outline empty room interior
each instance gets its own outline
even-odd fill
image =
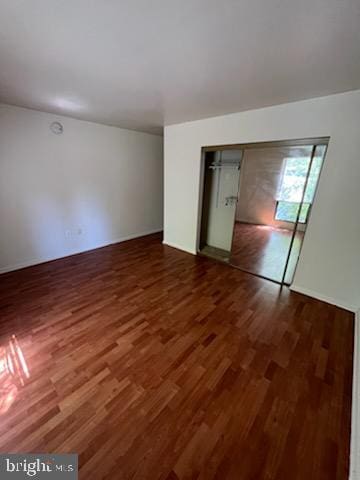
[[[0,0],[0,478],[49,478],[109,480],[360,480],[359,348],[360,290],[360,2],[356,0],[289,0],[108,1]]]

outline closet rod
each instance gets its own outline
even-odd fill
[[[236,163],[238,164],[231,164],[215,165],[211,165],[207,168],[212,169],[227,168],[240,168],[240,164]]]

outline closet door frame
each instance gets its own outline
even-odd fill
[[[301,201],[300,201],[297,214],[292,237],[291,239],[282,279],[281,284],[282,285],[290,286],[294,278],[297,266],[300,256],[302,247],[308,224],[310,220],[313,205],[315,201],[316,195],[321,174],[324,163],[324,161],[327,151],[328,142],[324,143],[314,144],[312,150],[309,164],[303,188]],[[300,247],[293,274],[290,283],[285,281],[287,275],[287,271],[292,252],[292,248],[293,246],[300,221],[301,212],[303,208],[303,204],[305,203],[305,197],[308,184],[314,159],[316,158],[316,151],[318,146],[325,146],[325,149],[319,174],[315,188],[314,196],[312,202],[309,212],[307,216],[305,229],[303,238]]]
[[[291,254],[291,250],[293,245],[299,221],[301,209],[303,205],[305,194],[311,167],[316,150],[317,145],[323,145],[327,148],[330,138],[328,137],[316,137],[306,138],[256,142],[248,143],[228,144],[205,146],[202,147],[201,152],[198,207],[196,249],[195,254],[201,255],[200,248],[201,227],[202,223],[203,205],[205,178],[205,173],[206,153],[225,150],[242,150],[245,154],[245,150],[249,149],[286,146],[290,147],[309,146],[313,146],[308,170],[302,194],[302,198],[300,203],[296,221],[294,227],[281,282],[243,269],[237,266],[227,263],[230,266],[254,275],[274,282],[282,286],[289,285],[284,282]],[[295,271],[299,260],[301,248],[299,254],[296,264]],[[307,221],[309,222],[311,215],[311,211]],[[314,200],[317,195],[315,190]],[[324,159],[326,154],[325,150]]]

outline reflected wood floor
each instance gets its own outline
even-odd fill
[[[286,263],[288,253],[293,232],[285,229],[262,225],[257,225],[239,222],[235,222],[231,256],[230,263],[245,270],[277,281],[281,281]],[[287,272],[286,281],[291,284],[301,246],[304,233],[298,231],[295,237],[289,262],[289,266]]]
[[[353,341],[353,316],[346,311],[289,291],[269,282],[203,257],[196,257],[162,245],[160,235],[153,235],[0,276],[1,348],[0,452],[73,452],[79,454],[80,479],[209,479],[346,480],[348,475]]]

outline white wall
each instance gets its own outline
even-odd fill
[[[277,197],[282,178],[282,172],[285,158],[296,157],[304,157],[309,162],[312,146],[298,147],[283,147],[279,147],[248,149],[244,151],[241,169],[239,195],[236,214],[236,220],[242,222],[257,224],[270,225],[275,227],[293,230],[295,224],[287,222],[275,220]],[[305,230],[304,226],[300,223],[297,230]]]
[[[163,194],[162,137],[102,125],[0,104],[0,272],[94,248],[129,237],[145,234],[162,229],[163,205]],[[64,125],[64,134],[54,135],[49,128],[50,122],[58,120]]]
[[[230,150],[221,152],[221,162],[229,164],[228,166],[220,169],[212,170],[208,169],[205,173],[209,188],[208,195],[207,210],[206,214],[207,222],[206,228],[203,227],[202,240],[206,245],[230,252],[233,238],[233,231],[236,209],[236,201],[229,201],[229,197],[237,198],[239,186],[239,172],[238,168],[230,165],[235,164],[239,165],[242,155],[242,151]],[[220,161],[220,152],[215,152],[215,159]]]
[[[318,190],[294,282],[293,288],[354,310],[360,305],[360,91],[347,93],[287,104],[165,127],[165,187],[164,242],[190,252],[195,253],[197,246],[197,232],[200,191],[200,169],[201,147],[205,146],[330,136],[330,141]]]
[[[285,222],[280,222],[274,219],[276,207],[276,200],[283,167],[284,156],[281,148],[269,148],[267,149],[253,149],[245,150],[241,167],[239,195],[236,214],[237,221],[257,224],[261,224],[292,229],[292,225]]]

